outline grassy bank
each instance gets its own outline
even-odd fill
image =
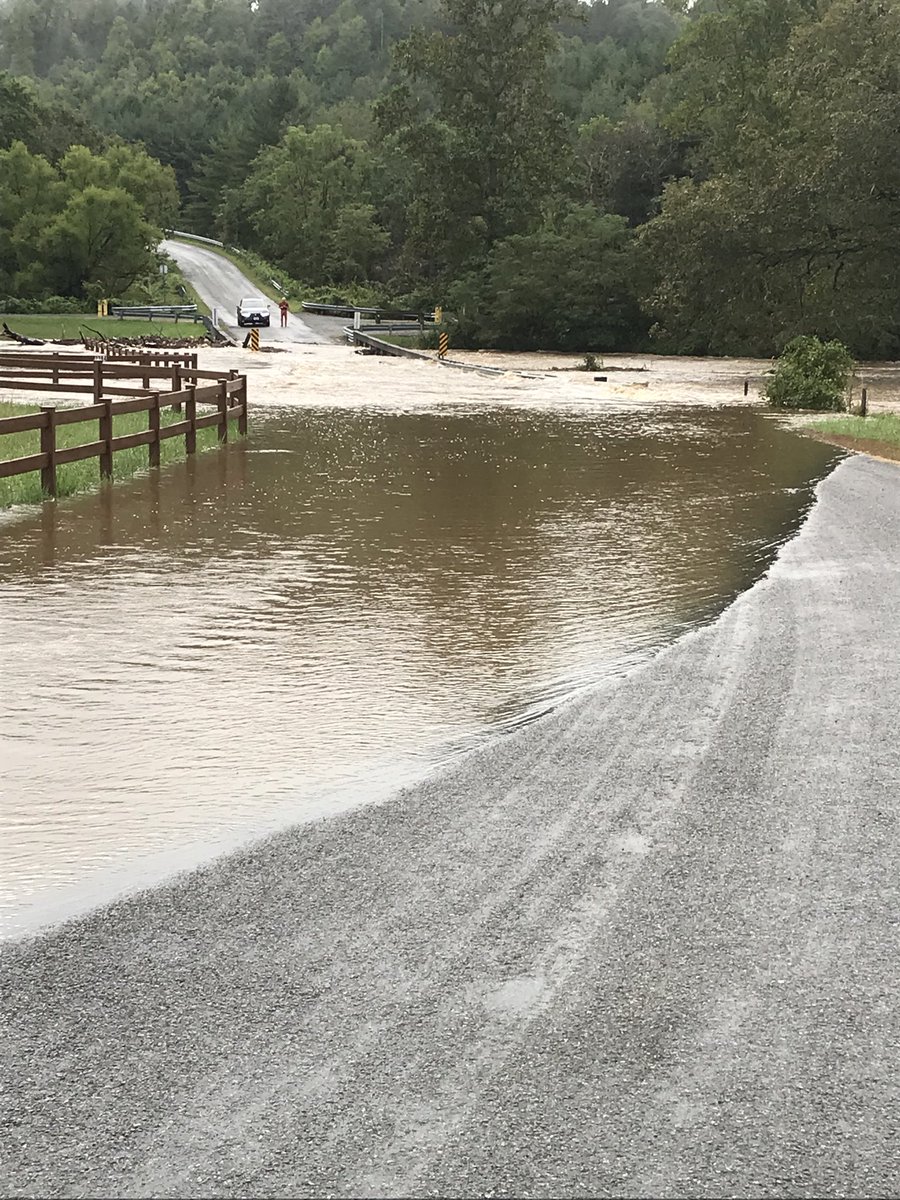
[[[879,413],[865,417],[846,415],[818,419],[804,427],[803,431],[822,440],[850,449],[893,459],[900,460],[900,416],[889,413]]]
[[[206,336],[204,324],[186,320],[154,320],[110,317],[101,318],[87,314],[0,314],[0,322],[5,322],[15,332],[24,336],[49,340],[78,340],[84,334],[88,336],[98,334],[104,337],[135,337],[148,335],[200,340]],[[0,339],[0,350],[17,348],[14,342]]]
[[[63,496],[93,489],[99,485],[99,460],[93,458],[59,466],[57,470],[58,495]],[[45,498],[42,492],[39,471],[0,480],[0,508],[22,503],[39,503]],[[40,453],[40,433],[36,431],[0,435],[0,461]],[[116,452],[113,456],[113,479],[125,479],[148,467],[148,447],[142,446]],[[98,424],[94,420],[57,427],[57,448],[62,449],[96,440],[98,436]],[[142,431],[148,428],[148,413],[139,413],[113,417],[113,436],[121,436]],[[161,465],[184,458],[184,438],[176,436],[160,444]],[[39,405],[0,402],[0,418],[39,411]],[[217,432],[214,427],[197,431],[197,451],[209,448],[217,444]],[[184,419],[184,414],[167,409],[161,412],[161,424],[166,425]]]

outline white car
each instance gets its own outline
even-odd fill
[[[266,300],[260,297],[248,297],[240,300],[237,309],[237,323],[239,327],[246,326],[270,326],[269,306]]]

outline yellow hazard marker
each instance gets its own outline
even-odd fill
[[[438,356],[439,360],[445,358],[448,352],[449,346],[449,335],[442,331],[439,335]]]
[[[434,323],[439,325],[442,321],[443,311],[441,306],[437,306],[434,311]]]
[[[250,332],[250,350],[258,352],[260,348],[260,344],[259,329],[254,327]]]

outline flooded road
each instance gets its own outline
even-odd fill
[[[152,476],[0,522],[0,920],[6,937],[62,917],[269,829],[379,798],[453,753],[541,711],[584,685],[616,675],[719,610],[765,570],[779,544],[796,529],[835,453],[742,407],[615,408],[603,403],[562,405],[531,395],[519,405],[511,385],[501,407],[466,375],[437,372],[446,396],[397,407],[386,398],[338,404],[276,402],[253,410],[251,440]]]

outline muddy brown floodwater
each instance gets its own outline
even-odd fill
[[[102,492],[8,515],[0,524],[0,911],[6,937],[34,929],[276,827],[375,800],[457,752],[545,709],[580,688],[621,672],[719,610],[766,569],[780,543],[795,531],[836,451],[793,435],[735,400],[741,364],[721,386],[678,380],[669,391],[637,376],[603,387],[583,378],[479,377],[423,364],[354,358],[341,347],[252,360],[253,415],[250,441]]]

